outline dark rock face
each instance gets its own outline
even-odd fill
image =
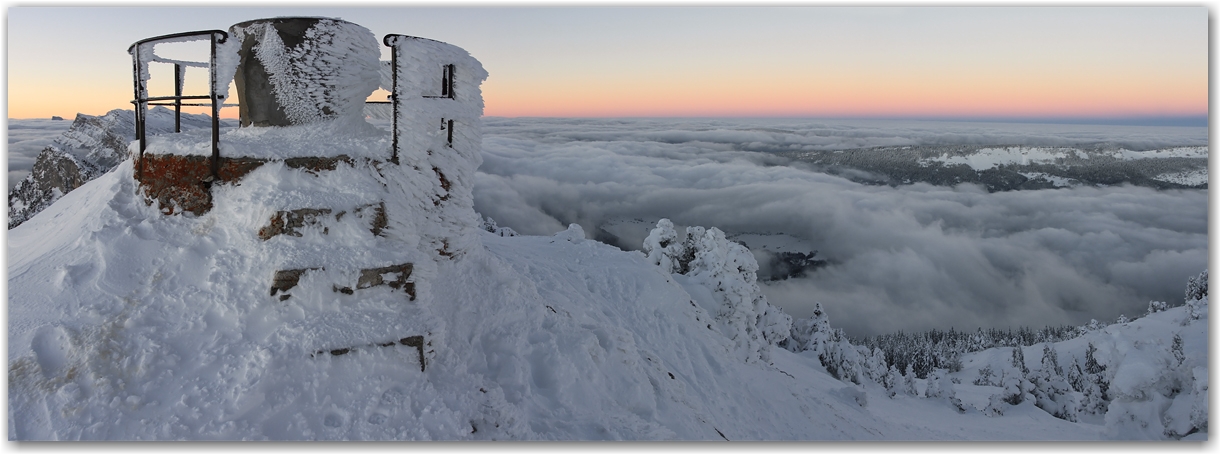
[[[47,146],[39,155],[30,173],[25,180],[19,182],[9,195],[9,229],[16,227],[48,206],[63,195],[105,172],[96,167],[80,162],[71,154],[65,152],[54,146]]]
[[[134,111],[115,109],[102,116],[78,114],[71,127],[39,154],[30,174],[15,186],[9,195],[9,229],[16,227],[44,209],[64,194],[109,171],[128,157],[127,145],[134,139]],[[149,110],[147,126],[150,135],[173,132],[174,119],[172,111],[163,106]],[[210,118],[206,115],[182,114],[182,129],[186,130],[210,126]]]

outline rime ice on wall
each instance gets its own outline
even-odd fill
[[[341,20],[321,18],[277,18],[244,22],[231,27],[232,35],[242,42],[241,53],[252,53],[244,56],[243,66],[237,67],[237,79],[241,85],[243,125],[278,126],[309,124],[332,119],[360,120],[365,100],[379,85],[380,49],[373,34],[366,28]],[[269,83],[275,102],[254,95],[265,90],[264,83]],[[218,67],[229,69],[218,61]]]
[[[480,130],[483,102],[479,86],[488,75],[481,64],[461,48],[433,40],[397,35],[387,39],[398,56],[397,82],[399,143],[398,161],[402,171],[413,175],[388,182],[394,195],[392,202],[413,215],[402,221],[413,223],[411,230],[421,232],[421,249],[428,248],[452,254],[468,249],[475,239],[480,221],[473,208],[473,192],[475,171],[482,161],[480,151],[482,138]]]

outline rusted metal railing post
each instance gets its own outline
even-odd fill
[[[183,71],[182,66],[178,63],[174,64],[175,76],[175,98],[174,102],[175,118],[175,133],[181,133],[181,109],[182,105]]]
[[[216,91],[217,79],[216,69],[217,57],[217,46],[218,42],[216,33],[210,34],[210,55],[209,68],[210,78],[209,89],[211,101],[211,143],[212,149],[211,172],[213,180],[219,179],[219,108],[219,96]],[[224,43],[224,35],[219,42]]]
[[[387,46],[391,48],[391,62],[392,84],[391,100],[392,104],[392,155],[390,161],[395,164],[399,164],[399,118],[401,97],[400,95],[398,75],[398,63],[399,49],[396,45],[398,35],[388,34],[383,39],[383,43]]]

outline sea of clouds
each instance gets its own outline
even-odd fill
[[[830,264],[806,277],[764,285],[769,300],[795,316],[809,316],[816,301],[825,305],[834,325],[859,336],[906,330],[1082,324],[1092,318],[1107,321],[1143,313],[1151,299],[1180,303],[1186,279],[1207,267],[1207,190],[1161,191],[1134,186],[988,193],[977,186],[939,187],[923,184],[894,187],[862,185],[793,163],[764,151],[853,148],[888,145],[1024,145],[1063,146],[1103,144],[1141,150],[1207,144],[1207,128],[897,121],[578,119],[489,119],[485,119],[484,159],[475,188],[476,210],[524,234],[553,234],[576,222],[589,232],[612,220],[670,218],[677,224],[716,227],[732,232],[781,232],[809,240]]]
[[[9,119],[7,126],[8,139],[7,143],[8,163],[7,177],[10,190],[29,173],[39,152],[71,126],[73,120],[28,119],[20,120]]]

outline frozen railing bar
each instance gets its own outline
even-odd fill
[[[158,43],[187,42],[207,39],[212,36],[220,35],[216,43],[223,43],[227,40],[229,36],[227,32],[222,30],[203,30],[199,31],[182,32],[147,38],[133,43],[128,49],[129,54],[139,46],[149,43]]]
[[[170,105],[155,101],[172,101],[175,108],[175,132],[181,132],[181,108],[185,99],[209,99],[211,108],[211,132],[212,158],[210,167],[214,178],[219,170],[219,117],[220,101],[225,96],[217,93],[217,45],[227,41],[230,34],[221,30],[204,30],[170,34],[148,38],[135,42],[127,49],[133,60],[133,73],[135,97],[135,118],[136,136],[139,143],[139,153],[136,177],[139,181],[143,176],[143,167],[142,162],[147,145],[146,128],[146,112],[149,105]],[[188,62],[160,57],[155,54],[155,45],[164,43],[197,41],[206,39],[210,41],[210,50],[208,63]],[[147,92],[148,64],[153,62],[173,64],[175,79],[174,85],[175,95],[164,97],[149,97]],[[209,95],[182,96],[184,66],[207,67],[209,71]]]

